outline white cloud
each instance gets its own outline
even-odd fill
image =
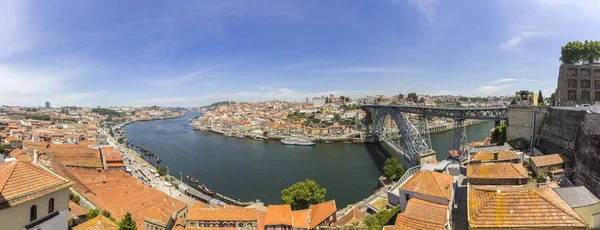
[[[157,79],[153,79],[148,82],[148,84],[156,86],[167,87],[174,87],[183,85],[194,82],[200,79],[204,79],[209,78],[205,74],[210,72],[221,68],[220,64],[208,68],[197,71],[191,72],[187,74],[180,76],[163,78]]]
[[[520,78],[522,79],[510,78],[505,78],[497,80],[490,82],[493,84],[503,83],[514,82],[531,82],[535,81],[535,80]]]
[[[513,88],[518,85],[512,84],[502,84],[498,85],[489,85],[479,86],[479,87],[475,89],[475,95],[482,96],[495,96],[502,95],[506,94],[509,90]]]
[[[502,49],[506,49],[513,48],[519,45],[526,39],[535,37],[539,36],[542,32],[534,31],[525,31],[527,32],[522,32],[512,37],[507,41],[501,44],[500,47]]]

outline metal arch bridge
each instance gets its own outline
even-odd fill
[[[408,161],[416,165],[420,164],[420,157],[425,154],[429,154],[434,153],[432,149],[427,127],[427,118],[432,116],[439,117],[450,118],[455,120],[454,129],[454,148],[457,152],[459,161],[467,158],[468,150],[468,145],[464,123],[465,119],[480,120],[508,120],[508,111],[506,107],[449,108],[443,107],[410,106],[400,105],[364,105],[360,107],[367,112],[364,123],[367,125],[367,131],[387,144],[400,154],[407,158]],[[404,143],[397,142],[384,135],[389,132],[385,126],[385,120],[388,115],[395,123]],[[419,133],[419,129],[408,119],[407,113],[422,115],[420,127],[423,133]],[[377,114],[373,121],[373,127],[369,129],[369,121],[372,112]]]

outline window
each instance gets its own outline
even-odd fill
[[[37,207],[38,206],[34,205],[30,208],[30,221],[33,221],[37,219]]]
[[[595,92],[595,101],[600,101],[600,92]]]
[[[568,79],[567,83],[567,87],[570,88],[577,88],[577,80],[575,79]]]
[[[48,207],[48,213],[50,213],[54,211],[54,198],[52,198],[49,200]]]
[[[595,84],[595,89],[600,89],[600,80],[595,80],[594,83],[595,81],[594,86]]]
[[[569,90],[568,93],[568,100],[577,100],[576,95],[576,91],[572,90]]]
[[[590,80],[581,80],[581,88],[590,88]]]
[[[590,92],[588,91],[582,91],[581,94],[581,100],[590,100]]]

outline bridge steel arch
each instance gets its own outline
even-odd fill
[[[377,110],[377,114],[373,122],[373,133],[381,139],[386,139],[385,134],[385,119],[388,114],[395,123],[402,137],[404,148],[400,146],[394,146],[403,150],[405,155],[412,164],[419,165],[420,163],[420,153],[432,152],[432,148],[429,141],[424,139],[423,135],[420,135],[416,127],[413,125],[405,114],[397,111],[390,107],[382,107]],[[390,144],[396,145],[390,140],[383,140]]]

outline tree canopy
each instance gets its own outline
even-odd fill
[[[413,99],[411,100],[416,103],[417,101],[418,103],[418,98],[417,94],[413,92],[414,93],[409,93],[407,96],[407,98]]]
[[[97,113],[101,115],[118,116],[119,116],[123,115],[111,109],[103,108],[94,108],[90,111],[96,113]]]
[[[301,181],[294,184],[281,192],[282,196],[282,200],[285,204],[289,204],[293,210],[297,210],[309,208],[310,205],[319,203],[323,202],[326,194],[326,189],[319,186],[314,180],[306,179],[305,181]]]
[[[163,176],[167,174],[167,171],[166,166],[162,166],[157,169],[157,173],[161,176]]]
[[[591,64],[596,60],[600,60],[600,41],[590,41],[586,40],[585,42],[575,41],[569,42],[564,46],[561,47],[561,54],[560,61],[565,64],[573,64],[578,63],[582,61],[587,61]]]
[[[388,179],[392,180],[396,180],[400,178],[404,174],[405,170],[401,163],[395,158],[391,157],[387,159],[386,160],[383,168],[384,174]]]
[[[118,230],[137,230],[136,223],[133,219],[131,215],[128,211],[118,224],[119,227]]]
[[[396,219],[397,218],[395,218],[400,210],[399,206],[392,209],[384,210],[371,215],[369,215],[364,219],[363,224],[366,225],[369,230],[380,230],[386,225],[393,225]]]
[[[544,98],[542,94],[542,92],[543,91],[539,90],[538,97],[538,104],[540,105],[544,105]]]

